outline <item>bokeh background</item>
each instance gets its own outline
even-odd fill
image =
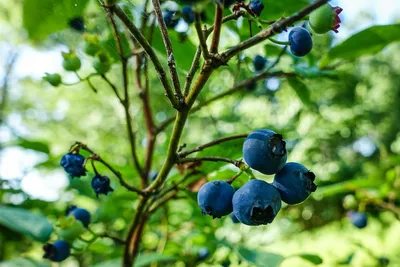
[[[297,60],[288,51],[275,68],[302,75],[305,92],[290,86],[285,78],[270,78],[259,83],[254,91],[243,91],[216,102],[192,116],[186,126],[181,142],[193,147],[220,137],[266,128],[282,133],[288,144],[289,161],[301,162],[316,174],[319,187],[310,199],[300,205],[284,206],[272,225],[256,227],[234,224],[229,217],[216,220],[203,216],[195,201],[196,186],[190,187],[187,198],[169,203],[167,207],[154,215],[145,232],[142,243],[142,253],[156,253],[174,257],[158,266],[189,266],[186,260],[196,255],[202,247],[207,247],[211,254],[206,260],[195,263],[201,266],[218,266],[229,261],[232,266],[266,266],[281,256],[285,259],[280,266],[313,266],[322,259],[320,266],[387,266],[400,266],[399,190],[400,186],[400,86],[400,36],[377,49],[357,54],[357,47],[352,47],[355,57],[333,62],[326,69],[318,70],[319,62],[331,49],[360,31],[375,25],[397,24],[400,20],[400,4],[398,0],[337,1],[329,3],[343,7],[342,24],[338,34],[313,35],[314,48],[310,56]],[[78,81],[74,74],[63,70],[61,53],[74,48],[82,61],[80,75],[84,77],[93,72],[92,59],[82,52],[83,34],[68,27],[67,20],[62,29],[48,34],[45,26],[59,22],[54,16],[64,17],[63,10],[42,11],[37,0],[37,17],[31,17],[29,23],[37,23],[44,36],[32,39],[26,17],[36,13],[23,7],[31,0],[0,0],[0,137],[0,207],[17,207],[45,217],[54,224],[63,214],[67,205],[74,204],[87,209],[93,214],[93,231],[111,233],[122,238],[135,210],[137,196],[124,190],[109,172],[115,192],[111,195],[97,199],[89,187],[91,172],[85,178],[70,180],[59,165],[60,158],[76,140],[84,142],[109,161],[133,183],[139,182],[131,163],[122,108],[102,80],[92,80],[99,92],[95,94],[86,83],[55,88],[41,79],[45,73],[61,73],[64,83],[71,84]],[[8,215],[0,214],[0,266],[49,266],[42,258],[41,243],[7,226]],[[230,88],[236,82],[254,75],[251,60],[257,53],[263,55],[272,63],[280,51],[279,46],[266,42],[243,53],[239,74],[237,70],[238,59],[233,59],[230,65],[217,71],[200,96],[200,102]],[[117,261],[121,254],[121,246],[104,237],[92,244],[85,253],[71,258],[59,266],[118,266]],[[98,33],[111,53],[116,51],[103,12],[94,0],[89,3],[83,14],[87,31]],[[176,58],[182,60],[180,71],[182,79],[189,65],[196,43],[194,27],[181,23],[171,34],[178,50],[183,52]],[[154,73],[150,74],[151,102],[158,125],[174,114]],[[138,137],[139,156],[143,158],[146,140],[140,102],[132,83],[132,117]],[[239,22],[224,27],[221,44],[225,48],[248,36],[247,23]],[[352,208],[367,212],[369,219],[368,227],[361,229],[354,227],[346,216],[348,209],[342,202],[354,195],[356,204]],[[200,168],[207,174],[202,179],[229,179],[236,171],[231,166],[207,162]],[[171,126],[157,138],[153,168],[156,172],[164,162]],[[241,158],[241,142],[215,148],[207,153],[234,158]],[[143,2],[133,0],[122,2],[139,18]],[[121,87],[120,65],[116,63],[107,77]],[[387,33],[359,40],[361,49],[365,42],[374,42]],[[256,173],[256,177],[270,181],[273,177]],[[271,16],[292,14],[279,9]],[[276,39],[285,40],[288,33],[282,33]],[[236,185],[244,184],[247,178],[241,177]],[[178,170],[174,169],[171,178],[180,176]],[[294,0],[284,0],[286,6],[292,6]],[[264,12],[267,19],[270,1],[267,3]],[[160,37],[153,42],[162,45]],[[211,14],[206,23],[213,23]]]

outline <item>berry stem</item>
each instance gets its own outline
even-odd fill
[[[99,176],[100,175],[96,168],[94,163],[94,159],[92,157],[91,162],[91,164],[96,176]]]
[[[290,42],[286,41],[280,41],[275,39],[271,37],[267,39],[274,43],[280,45],[290,45]]]

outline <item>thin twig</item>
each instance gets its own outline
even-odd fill
[[[106,233],[104,233],[97,236],[104,238],[109,238],[116,242],[117,243],[122,244],[120,245],[124,245],[126,243],[125,240],[122,239],[118,237],[112,236]]]
[[[210,48],[210,52],[211,54],[215,54],[218,53],[218,49],[221,32],[222,19],[223,13],[223,8],[218,4],[216,4],[215,9],[214,27],[213,32],[212,40]]]
[[[200,47],[201,46],[199,46],[196,51],[196,53],[194,59],[193,59],[191,67],[186,77],[186,81],[184,87],[184,96],[186,97],[189,93],[192,82],[193,79],[195,74],[199,68],[200,66],[200,59],[202,51]]]
[[[247,132],[246,134],[240,134],[226,137],[218,139],[208,143],[204,144],[193,149],[192,149],[185,151],[179,153],[179,157],[186,157],[186,156],[196,152],[201,151],[206,148],[214,146],[222,143],[228,141],[236,139],[242,139],[247,137],[248,136]]]
[[[208,53],[208,48],[206,43],[206,39],[204,35],[204,33],[201,26],[201,14],[196,12],[195,17],[195,26],[199,41],[199,45],[203,54],[204,59],[207,60],[210,58],[209,51]],[[198,54],[196,54],[195,59],[197,55]]]
[[[123,105],[124,101],[120,95],[116,86],[103,74],[102,73],[101,77],[111,88],[118,99]]]
[[[7,59],[7,64],[5,68],[5,72],[2,83],[1,88],[0,86],[1,92],[0,113],[0,125],[2,124],[5,118],[4,114],[8,98],[8,93],[9,81],[18,56],[18,53],[15,52],[10,54],[8,60]]]
[[[225,162],[230,163],[238,167],[239,167],[242,162],[240,161],[228,158],[215,156],[204,156],[206,157],[188,158],[180,158],[178,161],[178,165],[179,163],[196,162],[206,161],[219,162]]]

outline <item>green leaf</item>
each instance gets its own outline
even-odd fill
[[[251,249],[251,250],[244,247],[240,247],[236,249],[236,250],[240,257],[249,262],[257,266],[264,267],[275,267],[279,266],[284,259],[284,257],[278,254],[271,253],[267,252],[259,251]]]
[[[174,262],[176,259],[174,257],[165,255],[161,255],[154,253],[151,253],[147,254],[142,254],[138,256],[135,262],[134,267],[142,267],[150,265],[150,264],[156,262],[161,263]],[[91,266],[94,267],[110,267],[121,266],[121,259],[116,259],[110,260]]]
[[[56,0],[58,1],[50,0],[24,0],[23,5],[23,25],[27,31],[30,39],[35,40],[41,40],[50,34],[64,29],[68,27],[68,22],[70,19],[82,16],[84,10],[89,0]]]
[[[316,265],[322,264],[323,262],[322,258],[320,256],[313,254],[297,254],[299,255],[295,255],[293,256],[301,257],[301,258],[310,262]]]
[[[101,41],[101,47],[103,47],[108,52],[115,62],[119,62],[120,60],[120,56],[118,52],[117,46],[113,33],[110,32],[105,39]],[[120,33],[120,38],[122,46],[123,54],[124,55],[128,57],[131,51],[129,44],[129,42],[125,34],[121,32]]]
[[[49,154],[50,150],[49,149],[48,144],[38,141],[32,141],[24,139],[19,139],[17,143],[18,146],[28,149],[30,149],[48,154]]]
[[[331,77],[329,78],[337,77],[338,75],[336,71],[332,70],[320,70],[319,68],[315,67],[311,67],[295,65],[292,65],[292,67],[295,71],[297,73],[301,76],[306,78],[323,77]]]
[[[296,77],[290,77],[287,79],[290,85],[300,99],[303,103],[303,104],[307,106],[311,106],[312,104],[310,98],[309,90],[305,84],[299,79]]]
[[[266,9],[261,15],[261,19],[271,19],[275,20],[280,18],[281,16],[285,16],[287,17],[305,7],[309,4],[309,1],[305,0],[288,1],[264,0],[262,1]]]
[[[0,263],[0,267],[50,267],[50,264],[42,262],[38,262],[28,258],[17,258],[12,260]]]
[[[383,25],[373,26],[355,34],[340,44],[334,47],[322,58],[320,63],[320,67],[323,67],[327,65],[334,59],[344,59],[349,60],[357,58],[364,55],[371,55],[375,54],[379,52],[388,45],[393,42],[400,41],[400,24],[393,24],[391,25]]]
[[[53,231],[53,225],[48,221],[46,217],[39,215],[34,214],[29,211],[23,209],[11,207],[0,205],[0,224],[12,230],[22,234],[30,237],[43,243],[49,240],[50,236]]]

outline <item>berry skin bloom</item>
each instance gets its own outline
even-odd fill
[[[277,188],[281,195],[282,201],[288,204],[298,204],[302,202],[308,198],[312,192],[316,191],[317,187],[314,183],[315,175],[302,165],[294,162],[290,162],[285,164],[283,168],[276,174],[273,183],[273,185]]]
[[[212,216],[214,218],[219,218],[226,215],[230,214],[232,211],[232,198],[234,193],[234,189],[230,184],[225,181],[213,181],[205,184],[201,187],[199,191],[197,196],[198,204],[204,214]]]
[[[253,65],[255,70],[257,71],[261,71],[265,68],[267,61],[264,57],[260,55],[256,55],[253,59]]]
[[[243,147],[243,154],[245,162],[252,168],[264,174],[273,174],[277,172],[282,169],[287,159],[286,146],[286,142],[282,139],[282,135],[278,134],[273,131],[269,130],[256,130],[249,135],[244,142]]]
[[[272,222],[279,211],[281,207],[281,198],[277,189],[273,186],[262,180],[255,179],[250,181],[236,191],[232,200],[234,214],[241,223],[252,226],[268,224]]]
[[[81,221],[84,226],[87,228],[91,221],[91,216],[89,212],[85,209],[76,207],[77,206],[73,206],[69,208],[68,207],[66,214],[67,216],[71,215],[75,217],[76,220]]]
[[[191,7],[189,6],[184,6],[182,9],[182,16],[185,22],[187,22],[189,24],[193,23],[195,20],[195,15]]]
[[[264,4],[261,1],[257,0],[251,0],[249,4],[249,8],[257,17],[260,16],[260,15],[264,8]]]
[[[307,55],[312,50],[313,44],[312,39],[310,34],[307,30],[302,27],[294,27],[289,34],[289,40],[291,52],[296,56],[301,57]]]
[[[353,225],[360,229],[362,229],[366,227],[368,222],[368,218],[366,214],[361,212],[348,212],[347,214],[349,218]]]
[[[45,253],[43,257],[55,262],[59,262],[63,261],[70,256],[70,246],[67,242],[62,240],[57,240],[59,241],[56,241],[52,244],[47,244],[43,246],[43,249]]]
[[[85,159],[82,155],[78,154],[68,153],[61,158],[60,164],[64,169],[72,178],[77,177],[85,176],[86,174],[86,170],[84,166],[83,166]]]
[[[111,189],[110,183],[110,179],[106,176],[97,175],[92,179],[91,184],[91,186],[96,194],[97,198],[100,194],[108,195],[109,192],[113,192],[114,191],[112,187]]]

